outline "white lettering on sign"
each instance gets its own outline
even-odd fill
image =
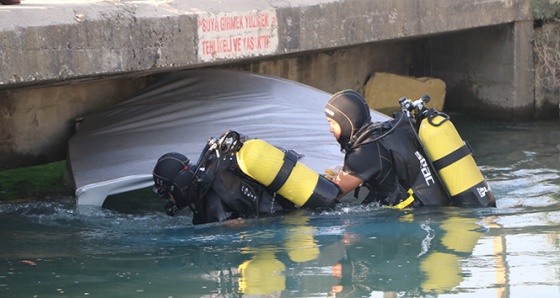
[[[198,59],[206,62],[223,59],[228,59],[264,55],[274,53],[278,47],[278,24],[275,10],[267,10],[263,11],[255,11],[236,13],[222,13],[214,14],[206,13],[198,15]]]

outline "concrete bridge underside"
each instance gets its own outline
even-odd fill
[[[447,85],[446,110],[461,110],[468,113],[507,119],[531,119],[542,107],[535,103],[532,47],[533,23],[529,8],[529,0],[480,1],[476,0],[377,0],[201,1],[69,1],[27,0],[16,6],[0,6],[0,139],[0,169],[13,168],[65,159],[67,139],[74,133],[74,119],[106,108],[145,86],[158,74],[190,68],[213,67],[241,69],[290,79],[330,92],[351,88],[362,91],[366,81],[376,71],[421,77],[428,76],[443,79]]]

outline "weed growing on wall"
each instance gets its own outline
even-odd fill
[[[530,6],[533,16],[535,20],[548,21],[554,20],[556,19],[560,19],[560,0],[532,0]]]
[[[536,84],[540,87],[550,90],[556,90],[560,89],[560,0],[533,0],[531,3],[531,9],[536,25],[533,46],[535,58],[535,72]]]
[[[552,90],[560,88],[560,21],[556,21],[555,23],[548,23],[544,26],[536,30],[535,37],[533,41],[533,48],[535,56],[535,69],[536,83],[546,89]]]

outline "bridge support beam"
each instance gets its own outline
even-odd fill
[[[448,87],[446,101],[446,110],[459,110],[479,115],[511,120],[520,119],[530,119],[534,117],[534,81],[533,60],[531,39],[533,35],[533,24],[529,21],[522,21],[509,24],[477,29],[455,34],[435,37],[430,40],[432,51],[432,76],[444,79]]]

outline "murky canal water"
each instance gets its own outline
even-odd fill
[[[560,297],[560,125],[559,121],[509,125],[456,117],[455,122],[462,136],[470,142],[475,151],[475,157],[498,198],[498,208],[473,210],[449,208],[402,211],[347,204],[330,213],[301,212],[275,217],[193,227],[187,214],[172,218],[163,213],[160,201],[147,193],[121,196],[110,201],[104,209],[76,209],[72,198],[59,198],[50,202],[0,205],[0,297],[328,297],[444,297],[457,295],[475,297]]]

